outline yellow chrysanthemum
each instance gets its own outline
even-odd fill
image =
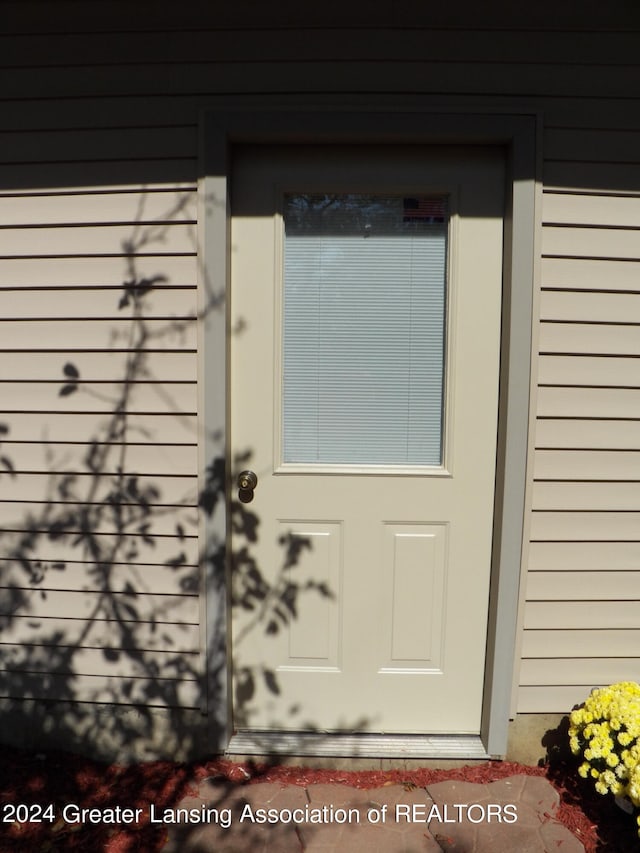
[[[582,707],[571,712],[568,736],[571,753],[584,758],[577,771],[582,778],[592,778],[597,791],[602,794],[610,792],[617,796],[627,796],[635,805],[640,806],[640,684],[633,682],[622,682],[606,687],[594,689]]]

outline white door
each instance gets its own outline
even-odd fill
[[[243,491],[234,511],[235,597],[231,607],[236,726],[264,730],[363,731],[397,733],[479,733],[486,641],[495,470],[501,301],[504,170],[501,150],[484,147],[265,147],[240,147],[235,154],[232,184],[231,263],[231,426],[234,478],[246,468],[257,475],[256,489]]]

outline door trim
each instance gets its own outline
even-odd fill
[[[489,614],[481,730],[481,741],[487,755],[501,757],[506,754],[518,630],[517,620],[524,525],[529,422],[531,357],[536,227],[536,203],[539,166],[536,154],[540,120],[537,115],[469,114],[357,110],[351,106],[343,111],[296,109],[205,111],[201,118],[198,236],[200,263],[199,292],[203,331],[199,350],[201,431],[200,454],[201,490],[211,486],[211,460],[227,460],[228,326],[226,311],[230,264],[229,213],[230,151],[234,143],[269,144],[494,144],[506,147],[507,161],[503,270],[503,304],[496,482]],[[232,735],[231,696],[229,678],[226,566],[228,515],[225,500],[216,500],[214,512],[201,514],[201,541],[204,554],[203,595],[205,634],[205,712],[210,718],[211,750],[221,752],[228,749]]]

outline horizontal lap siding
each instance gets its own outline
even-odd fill
[[[0,422],[7,428],[0,451],[6,462],[0,481],[0,654],[0,697],[71,698],[81,702],[199,706],[200,653],[199,552],[197,536],[196,308],[197,264],[195,186],[183,181],[177,185],[92,187],[0,193]],[[28,164],[46,149],[77,167],[79,144],[90,158],[129,156],[136,146],[139,156],[152,156],[152,133],[134,133],[131,148],[124,133],[96,132],[91,140],[88,135],[44,134],[28,141],[17,133],[3,149],[7,162],[22,160],[21,173],[33,177]],[[175,139],[194,156],[194,129],[158,137],[158,157],[166,157]],[[133,318],[132,294],[123,285],[134,277],[151,285],[141,304],[142,327]],[[126,392],[126,433],[113,435],[114,411]],[[118,487],[122,512],[116,513],[104,499]],[[124,386],[130,361],[144,352],[143,360]],[[65,178],[58,172],[53,182],[62,187]],[[73,681],[64,674],[70,665]]]
[[[376,2],[354,12],[335,5],[238,6],[128,9],[126,15],[90,14],[78,4],[16,3],[0,43],[0,392],[0,423],[11,427],[0,449],[20,473],[0,476],[0,528],[17,535],[19,519],[44,518],[53,478],[71,477],[69,490],[56,492],[56,512],[92,499],[86,440],[103,434],[131,346],[130,306],[120,307],[127,270],[127,243],[137,239],[135,270],[157,286],[147,299],[148,374],[131,388],[125,471],[142,490],[155,486],[151,506],[162,509],[151,537],[143,530],[132,535],[132,555],[111,560],[116,596],[140,585],[152,610],[163,595],[184,599],[184,610],[168,609],[160,640],[144,619],[135,623],[141,644],[162,655],[174,641],[190,674],[199,642],[192,607],[197,590],[197,541],[193,535],[197,465],[195,284],[198,278],[196,229],[197,131],[200,112],[232,94],[239,106],[314,103],[323,106],[489,112],[540,112],[544,123],[542,275],[538,407],[528,594],[519,710],[567,710],[612,659],[623,659],[637,637],[633,582],[640,559],[640,538],[633,529],[640,506],[640,383],[635,374],[640,353],[638,251],[640,191],[637,31],[604,7],[576,33],[574,15],[562,20],[535,4],[527,26],[509,6],[494,21],[469,3],[466,9],[401,12],[392,28]],[[83,698],[117,697],[117,672],[89,650],[104,644],[111,624],[107,605],[85,636],[76,619],[56,613],[52,596],[38,603],[42,643],[62,635],[86,645],[81,678]],[[68,560],[68,581],[57,570],[47,572],[51,590],[88,595],[96,581],[91,560],[78,559],[72,534],[40,543],[45,564]],[[23,615],[0,638],[10,665],[29,630]],[[116,476],[121,447],[111,440],[103,480]],[[78,370],[77,391],[62,397],[65,364]],[[163,564],[173,555],[182,557],[175,574]],[[161,680],[166,674],[167,657],[154,660]],[[569,679],[572,659],[585,661]],[[136,678],[130,660],[121,672]],[[543,32],[552,19],[558,31]]]
[[[79,560],[66,560],[63,565],[56,560],[56,554],[52,553],[48,562],[53,570],[47,573],[47,586],[48,590],[75,591],[84,590],[94,592],[100,592],[104,575],[107,572],[114,590],[122,592],[130,584],[142,594],[172,595],[177,596],[196,587],[197,566],[186,563],[178,567],[141,562],[121,563],[114,562],[106,570]],[[197,643],[188,645],[188,650],[197,651]],[[152,642],[152,648],[157,646],[151,635],[145,642]],[[5,570],[5,563],[0,560],[0,569]],[[32,509],[37,512],[37,505]],[[193,623],[185,622],[185,626]],[[31,511],[31,506],[25,512]]]
[[[112,664],[107,674],[77,673],[70,688],[68,674],[51,673],[53,659],[50,650],[43,650],[41,666],[28,670],[17,669],[16,661],[7,655],[5,665],[13,667],[11,679],[3,679],[0,683],[0,699],[25,699],[50,700],[54,697],[76,703],[141,706],[147,708],[197,708],[201,700],[200,686],[196,677],[188,678],[162,677],[155,666],[138,672],[135,676],[123,677]],[[181,669],[193,665],[187,655],[180,655]],[[175,673],[177,660],[175,657],[170,663],[170,670]],[[111,649],[102,655],[105,660],[111,661]],[[149,688],[149,684],[153,684],[153,693]],[[82,649],[81,660],[85,656]]]
[[[622,110],[614,130],[594,127],[585,130],[548,124],[545,131],[545,187],[542,212],[543,219],[537,414],[528,567],[518,711],[565,712],[584,699],[592,687],[614,681],[640,678],[635,652],[640,636],[639,608],[640,596],[640,194],[633,178],[638,169],[640,135],[634,126],[625,127],[626,115]],[[625,187],[620,181],[621,169],[632,179]]]

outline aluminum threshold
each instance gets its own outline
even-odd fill
[[[226,751],[229,755],[275,755],[362,758],[448,759],[490,759],[478,735],[411,735],[355,734],[290,733],[276,732],[242,731],[233,735]]]

